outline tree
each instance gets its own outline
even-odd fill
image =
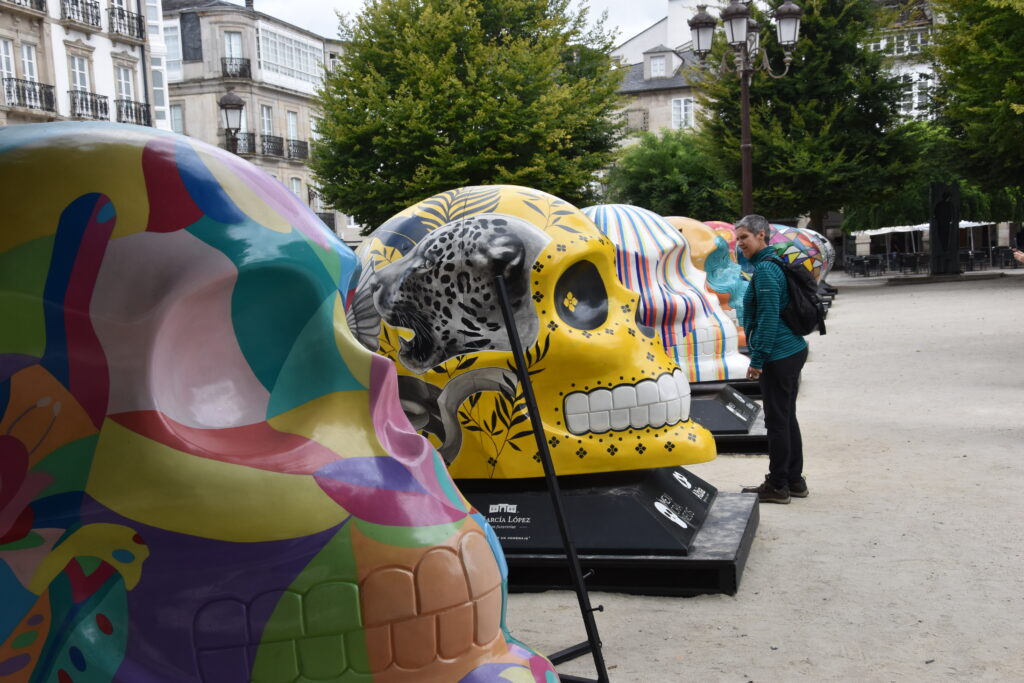
[[[635,204],[665,216],[680,215],[703,220],[728,220],[736,215],[739,207],[737,186],[733,182],[723,177],[698,148],[694,132],[667,130],[658,135],[644,132],[639,143],[624,149],[617,163],[610,169],[608,177],[608,199],[613,202]]]
[[[793,62],[788,76],[777,80],[756,72],[750,89],[755,211],[771,216],[794,216],[809,212],[813,228],[820,231],[825,213],[869,197],[878,203],[898,194],[901,183],[915,171],[916,150],[909,128],[899,119],[898,107],[901,85],[884,69],[883,56],[870,50],[867,42],[881,19],[875,0],[808,0],[800,3],[804,9],[800,39],[793,52]],[[733,178],[740,176],[740,142],[739,79],[734,73],[706,69],[701,86],[703,111],[701,137],[705,152],[718,158]],[[774,35],[764,30],[761,43],[778,64],[781,52]],[[708,64],[716,64],[730,51],[720,36]],[[768,23],[765,16],[757,17],[762,27]]]
[[[930,220],[930,186],[932,182],[957,183],[960,187],[960,215],[962,220],[994,221],[1017,220],[1021,218],[1021,192],[1013,188],[986,189],[964,176],[960,169],[956,144],[944,126],[935,121],[918,121],[910,124],[909,129],[920,152],[920,162],[915,173],[901,186],[901,191],[887,202],[862,201],[849,204],[844,209],[843,229],[849,232],[893,225],[909,225],[925,223]]]
[[[1024,187],[1024,76],[1024,0],[937,0],[936,7],[946,18],[936,32],[933,54],[938,61],[939,86],[935,95],[940,121],[948,126],[958,154],[959,165],[963,172],[987,188]]]
[[[432,194],[462,186],[492,183],[522,184],[549,192],[572,202],[587,203],[596,198],[595,172],[610,165],[621,125],[614,114],[619,106],[616,94],[621,75],[610,62],[611,36],[600,21],[594,29],[586,30],[586,8],[570,16],[570,0],[370,0],[352,23],[342,19],[342,34],[349,38],[339,68],[328,74],[318,95],[321,117],[311,163],[327,201],[372,229],[395,213]]]

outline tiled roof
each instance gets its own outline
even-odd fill
[[[626,94],[662,90],[686,88],[692,85],[685,74],[688,66],[694,63],[692,52],[687,52],[682,54],[685,60],[682,66],[670,77],[659,77],[644,80],[644,63],[625,67],[628,71],[619,90],[620,94]]]

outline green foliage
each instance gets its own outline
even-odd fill
[[[937,0],[936,6],[947,18],[936,33],[933,55],[938,61],[939,86],[936,96],[941,122],[948,126],[958,155],[958,165],[966,175],[987,188],[1024,187],[1024,50],[1024,3],[1020,0]]]
[[[843,227],[847,232],[894,225],[914,225],[929,221],[930,183],[935,182],[958,183],[961,190],[961,216],[962,220],[995,221],[1019,220],[1021,216],[1021,192],[1010,188],[987,190],[963,177],[958,170],[956,145],[944,127],[935,122],[920,121],[910,124],[910,132],[920,150],[920,162],[916,172],[901,188],[900,192],[884,203],[870,201],[851,203],[844,212]]]
[[[370,0],[353,21],[342,20],[341,32],[349,38],[339,69],[328,75],[318,96],[322,117],[318,129],[322,140],[314,145],[311,163],[327,201],[372,229],[395,213],[432,194],[467,185],[498,183],[518,184],[541,189],[577,204],[594,201],[596,172],[610,164],[621,126],[614,114],[619,105],[616,94],[621,75],[610,62],[611,37],[601,23],[587,31],[586,9],[571,14],[568,0]]]
[[[687,216],[702,220],[729,220],[739,212],[739,192],[735,183],[725,178],[712,159],[700,150],[694,132],[666,130],[659,135],[644,133],[638,144],[623,149],[619,160],[608,174],[608,198],[611,202],[632,204],[643,207],[664,216]]]
[[[872,0],[805,0],[800,40],[793,51],[793,62],[788,75],[778,80],[759,72],[754,74],[750,90],[755,212],[780,217],[809,213],[817,230],[825,213],[870,198],[872,202],[881,203],[898,194],[901,184],[915,171],[917,153],[909,127],[898,118],[899,82],[885,71],[882,55],[867,49],[869,38],[881,19],[877,4]],[[704,118],[701,129],[702,145],[722,162],[738,183],[740,176],[740,79],[733,73],[704,71],[702,87]],[[762,43],[778,67],[782,51],[769,31],[762,31]],[[720,35],[708,63],[717,65],[729,51]],[[756,17],[763,27],[769,23],[767,16]]]

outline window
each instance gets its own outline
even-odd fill
[[[179,29],[177,25],[170,26],[164,26],[164,35],[167,51],[167,57],[166,68],[168,80],[173,81],[180,80],[182,76],[181,47],[180,42]]]
[[[22,78],[28,81],[37,82],[36,49],[34,45],[26,44],[22,44],[21,48],[22,66]]]
[[[224,33],[225,45],[225,57],[231,59],[242,59],[242,36],[240,32],[228,31]]]
[[[115,74],[117,98],[126,100],[134,100],[134,74],[132,69],[122,66],[115,67]]]
[[[273,135],[273,116],[272,107],[267,105],[261,105],[261,133],[264,135]]]
[[[691,128],[694,126],[694,98],[689,97],[677,98],[672,100],[672,129]]]
[[[158,0],[146,0],[146,16],[149,35],[159,35],[160,31],[161,18],[158,5]]]
[[[183,106],[179,104],[173,104],[169,107],[170,115],[170,123],[172,131],[179,134],[184,134]]]
[[[267,71],[287,76],[312,83],[319,83],[322,76],[319,64],[323,59],[322,45],[305,42],[271,30],[261,27],[258,34],[259,50],[262,68]]]
[[[287,113],[287,136],[289,139],[296,140],[298,139],[298,116],[297,112],[289,111]]]
[[[71,72],[71,89],[78,91],[89,91],[89,84],[88,61],[85,57],[77,55],[69,55],[69,64]]]
[[[650,69],[651,77],[664,77],[666,74],[666,58],[663,56],[650,57]]]
[[[165,107],[164,78],[163,71],[155,68],[151,72],[152,77],[153,95],[153,102],[155,107]],[[156,59],[153,60],[155,66]]]
[[[301,196],[301,179],[297,177],[292,177],[290,180],[292,192],[297,196]]]
[[[0,39],[0,77],[7,78],[12,78],[16,76],[14,65],[14,49],[13,42],[8,39]]]

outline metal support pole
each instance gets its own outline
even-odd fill
[[[752,180],[752,148],[750,114],[750,84],[753,72],[750,62],[747,46],[743,45],[741,49],[741,57],[742,63],[740,71],[741,87],[741,166],[742,188],[742,215],[749,215],[753,213]]]
[[[559,654],[570,652],[577,656],[589,649],[593,657],[599,683],[605,683],[609,680],[603,656],[601,643],[593,613],[604,608],[592,608],[577,555],[562,504],[559,485],[551,458],[522,347],[508,295],[504,277],[500,274],[495,277],[496,289],[516,367],[516,371],[523,394],[550,494],[576,594],[588,639],[587,647],[581,644],[563,651]],[[583,681],[588,680],[573,676],[559,676],[564,681]]]

